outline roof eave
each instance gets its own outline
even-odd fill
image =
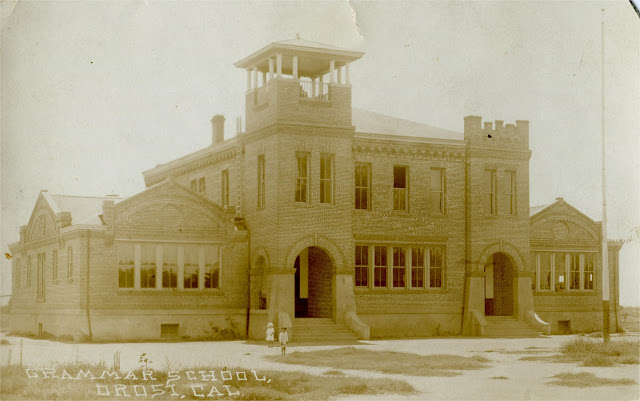
[[[235,63],[234,66],[238,68],[250,68],[264,60],[265,55],[278,50],[303,52],[338,56],[339,57],[349,62],[352,62],[361,58],[364,54],[363,52],[344,50],[330,49],[316,48],[296,45],[272,43]]]

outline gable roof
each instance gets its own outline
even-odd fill
[[[578,209],[569,203],[565,201],[562,197],[558,197],[555,202],[548,205],[535,206],[530,208],[530,218],[536,217],[544,211],[548,209],[559,207],[565,207],[574,212],[578,215],[587,220],[593,224],[600,224],[601,222],[595,220],[588,216]]]
[[[44,196],[49,202],[55,213],[62,212],[67,212],[71,213],[72,221],[72,225],[79,224],[103,224],[99,216],[102,212],[102,205],[105,200],[114,200],[116,203],[124,199],[118,196],[95,197],[85,196],[55,195],[46,193]]]
[[[550,206],[552,205],[550,204],[545,204],[547,205],[531,206],[530,209],[530,216],[532,216],[540,212]]]
[[[357,108],[352,108],[352,122],[356,129],[356,135],[360,133],[381,134],[401,136],[408,136],[426,138],[456,140],[464,140],[464,135],[463,133],[424,124],[383,114]]]

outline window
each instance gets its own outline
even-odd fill
[[[74,264],[73,257],[73,251],[72,247],[68,247],[67,250],[67,278],[72,278],[73,276],[73,262]]]
[[[366,164],[357,163],[355,166],[355,208],[362,210],[370,210],[370,165]]]
[[[53,250],[52,255],[52,280],[55,281],[58,279],[58,250]]]
[[[443,257],[443,247],[429,247],[429,266],[430,288],[442,288]]]
[[[223,170],[221,174],[221,203],[223,207],[228,206],[230,205],[229,200],[229,171],[227,170]]]
[[[197,180],[193,179],[195,180],[191,180],[190,184],[190,188],[193,192],[197,192],[198,187],[197,182]]]
[[[157,245],[153,244],[146,243],[141,245],[141,255],[140,278],[141,281],[140,286],[142,288],[156,288],[156,246]]]
[[[407,167],[401,166],[394,166],[394,210],[407,210],[407,199],[408,195],[407,186]]]
[[[205,193],[206,191],[206,185],[205,177],[202,177],[198,179],[198,192],[201,193]]]
[[[185,245],[184,248],[184,289],[199,289],[199,261],[200,247],[193,245]]]
[[[374,287],[387,287],[387,248],[384,246],[375,246],[374,251],[375,255],[374,262]]]
[[[329,154],[322,154],[320,160],[320,203],[333,203],[333,197],[334,167],[334,156]]]
[[[580,290],[580,254],[573,253],[569,255],[570,266],[569,275],[569,290]]]
[[[434,214],[445,214],[445,203],[444,205],[445,193],[444,169],[436,168],[431,168],[431,212]]]
[[[204,286],[205,289],[210,289],[219,288],[219,270],[220,265],[219,260],[219,247],[214,245],[206,245],[205,248],[205,259]]]
[[[514,171],[504,171],[504,181],[503,185],[504,191],[504,201],[505,213],[511,215],[516,215],[516,175]]]
[[[177,288],[177,277],[178,273],[177,258],[177,244],[162,244],[162,288]]]
[[[411,247],[411,288],[420,288],[424,287],[424,249],[419,247]]]
[[[552,253],[546,252],[538,253],[539,257],[539,290],[552,290]]]
[[[401,287],[405,287],[406,257],[405,248],[401,247],[393,247],[393,287],[397,288]]]
[[[297,176],[296,180],[295,201],[298,202],[308,202],[308,195],[307,197],[308,189],[308,153],[297,153],[296,157],[297,161]]]
[[[584,254],[584,271],[583,290],[594,290],[594,277],[595,273],[594,262],[594,254],[590,253]]]
[[[135,267],[134,250],[134,244],[124,242],[118,244],[118,263],[119,267],[118,280],[118,288],[134,288],[134,273]]]
[[[484,170],[484,194],[485,192],[484,206],[485,214],[490,215],[497,215],[496,194],[496,174],[495,170]]]
[[[356,245],[355,264],[355,286],[360,287],[368,287],[368,278],[369,260],[368,256],[369,246]]]
[[[566,286],[565,280],[566,274],[565,268],[566,266],[566,258],[564,253],[554,253],[554,268],[555,272],[554,276],[555,280],[555,291],[565,290]]]
[[[27,259],[27,273],[26,282],[27,287],[31,286],[31,271],[32,269],[31,256],[28,256]]]
[[[266,179],[265,166],[265,159],[263,154],[258,157],[258,163],[257,168],[258,166],[257,189],[257,207],[264,207],[265,203],[265,183]]]
[[[46,253],[39,253],[37,256],[37,299],[44,299],[44,286],[45,284],[44,279],[45,263],[46,257]]]

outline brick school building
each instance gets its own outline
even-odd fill
[[[461,335],[520,336],[602,329],[601,225],[559,198],[553,204],[531,208],[529,204],[529,121],[483,122],[479,116],[466,116],[461,133],[352,108],[351,101],[350,65],[364,54],[300,39],[271,43],[234,65],[247,71],[246,128],[225,141],[223,115],[213,117],[211,146],[143,172],[147,189],[131,197],[78,197],[40,193],[29,222],[20,229],[20,241],[9,246],[13,257],[13,293],[10,304],[13,331],[98,340],[135,340],[164,338],[207,339],[242,337],[262,338],[268,322],[292,329],[293,340]],[[618,304],[618,254],[621,243],[609,242],[611,321],[615,330]]]

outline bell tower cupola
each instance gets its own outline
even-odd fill
[[[364,53],[301,39],[297,35],[296,39],[274,42],[236,63],[236,67],[245,69],[247,73],[246,114],[246,132],[251,132],[275,124],[316,124],[326,126],[351,127],[351,101],[350,64],[362,57]]]

